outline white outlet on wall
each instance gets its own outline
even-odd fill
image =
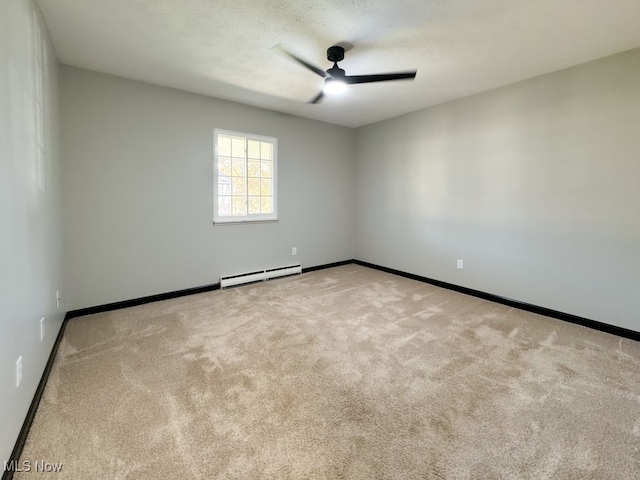
[[[297,247],[292,247],[292,256],[296,256],[297,254]]]
[[[56,292],[56,308],[59,308],[60,306],[61,299],[60,292],[58,289]]]
[[[16,388],[19,387],[22,379],[22,356],[19,356],[19,357],[16,362]]]
[[[457,259],[457,268],[459,269],[463,269],[463,260],[461,259]]]
[[[45,318],[46,317],[42,317],[40,321],[40,341],[43,341],[44,339]]]

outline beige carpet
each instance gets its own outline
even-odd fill
[[[61,474],[18,474],[15,478],[130,479],[640,479],[640,343],[627,340],[355,265],[349,265],[268,282],[70,320],[21,460],[63,463]]]

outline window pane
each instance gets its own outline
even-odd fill
[[[270,161],[264,161],[264,159],[261,163],[261,176],[264,177],[271,178],[272,176],[272,162]]]
[[[260,179],[258,178],[249,178],[248,181],[248,194],[251,195],[260,195],[261,193],[261,186]]]
[[[272,160],[272,144],[268,142],[260,142],[261,148],[261,153],[260,158],[264,160]]]
[[[260,194],[264,196],[271,196],[272,194],[272,186],[273,182],[272,179],[262,179],[261,182]]]
[[[253,140],[248,140],[248,157],[250,158],[259,159],[260,157],[260,144],[261,142]]]
[[[218,137],[218,156],[231,156],[231,137],[224,135],[220,134]]]
[[[218,179],[218,194],[221,195],[231,195],[231,177],[225,176],[219,176]]]
[[[272,213],[273,211],[273,205],[272,198],[270,197],[261,197],[261,213]]]
[[[253,177],[260,177],[260,161],[258,160],[249,160],[248,163],[248,176]]]
[[[246,214],[246,207],[245,196],[233,196],[232,199],[232,214],[237,215],[242,215]]]
[[[237,176],[244,177],[245,175],[245,160],[241,158],[233,158],[232,161],[232,174],[233,176]]]
[[[218,199],[218,211],[220,215],[227,215],[231,214],[231,197],[229,196],[219,196]]]
[[[250,196],[248,199],[248,213],[251,214],[257,214],[261,213],[261,208],[260,197],[254,196]]]
[[[233,157],[237,157],[244,158],[245,156],[245,145],[244,138],[242,137],[232,137],[232,155]]]
[[[232,177],[232,193],[234,196],[237,195],[245,195],[246,193],[246,182],[244,178],[242,177]]]
[[[229,157],[219,157],[218,162],[218,170],[220,175],[231,175],[231,158]]]

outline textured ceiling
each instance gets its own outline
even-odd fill
[[[560,69],[640,46],[640,0],[627,0],[323,0],[38,0],[62,63],[347,126],[356,127]],[[352,75],[418,69],[416,81],[353,85],[345,96],[326,98],[318,106],[305,103],[321,90],[323,80],[272,47],[280,45],[326,70],[331,66],[326,59],[326,48],[341,41],[354,45],[340,66]]]

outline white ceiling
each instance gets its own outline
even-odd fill
[[[640,0],[221,0],[38,0],[61,63],[343,125],[357,127],[640,46]],[[318,106],[306,103],[322,88],[322,78],[308,71],[272,47],[280,45],[324,69],[331,67],[326,58],[326,48],[341,41],[354,45],[340,65],[351,75],[418,69],[416,81],[355,85],[342,97],[326,98]]]

